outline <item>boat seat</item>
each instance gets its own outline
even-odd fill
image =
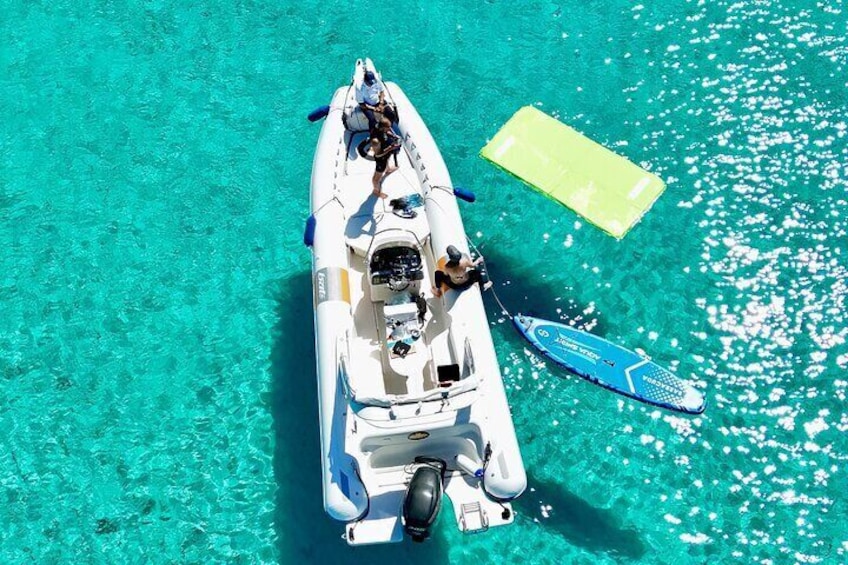
[[[380,345],[380,356],[382,368],[383,387],[386,394],[403,395],[408,393],[407,381],[404,375],[399,374],[391,365],[388,353],[388,344],[386,336],[384,306],[384,302],[378,302],[374,304],[374,312],[377,329],[377,334]]]
[[[408,293],[397,293],[391,302],[379,302],[375,304],[375,315],[384,371],[384,380],[387,393],[402,394],[426,391],[435,387],[430,350],[423,331],[422,316],[420,309],[420,302]]]
[[[342,121],[348,131],[355,132],[365,132],[369,131],[369,127],[367,118],[360,107],[354,102],[354,104],[346,106],[342,115]]]
[[[342,115],[342,121],[348,131],[353,132],[369,132],[369,126],[367,118],[362,110],[354,99],[352,104],[346,106]],[[394,117],[397,118],[397,108],[394,103],[389,102],[389,106],[392,110]],[[396,124],[399,120],[395,119],[392,123]],[[378,111],[376,114],[379,116],[381,115]]]
[[[383,303],[383,313],[385,330],[384,330],[387,342],[386,347],[391,352],[391,358],[402,357],[416,352],[417,341],[421,338],[422,332],[421,323],[419,317],[419,308],[417,303],[411,295],[404,293],[399,293],[391,303]]]

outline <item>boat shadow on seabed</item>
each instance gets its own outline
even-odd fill
[[[279,563],[343,563],[347,564],[391,562],[408,563],[444,563],[449,561],[440,526],[434,530],[432,537],[423,544],[402,543],[358,548],[349,547],[341,537],[345,525],[332,519],[324,512],[321,479],[319,433],[312,302],[312,284],[310,271],[305,271],[282,280],[275,297],[277,318],[270,355],[271,401],[275,440],[273,464],[277,487],[275,517]]]
[[[646,554],[646,548],[635,530],[622,528],[613,511],[594,507],[559,484],[542,480],[528,471],[528,488],[522,496],[514,502],[517,511],[522,518],[531,520],[562,535],[569,543],[595,553],[605,553],[628,560],[638,561]]]
[[[635,530],[622,528],[612,511],[594,507],[562,485],[541,479],[527,468],[528,486],[523,495],[513,502],[518,520],[529,520],[559,534],[570,544],[594,553],[604,553],[627,560],[637,561],[645,555],[646,547]],[[608,323],[601,313],[589,310],[586,302],[580,298],[581,288],[565,288],[562,283],[541,279],[521,263],[494,249],[483,249],[489,276],[494,278],[496,292],[506,307],[512,311],[568,323],[578,329],[584,329],[602,337],[608,330]],[[498,330],[499,337],[522,348],[526,346],[522,338],[515,333],[508,319]],[[494,300],[487,300],[487,311],[491,321],[502,317],[500,308]],[[510,284],[497,284],[508,279]],[[562,370],[555,374],[566,374]]]
[[[582,288],[580,278],[566,279],[575,287],[567,287],[563,282],[548,278],[540,277],[536,272],[519,261],[493,247],[483,247],[479,250],[485,255],[487,273],[494,283],[494,289],[506,308],[513,314],[519,313],[554,321],[566,322],[577,329],[588,331],[602,337],[608,332],[608,325],[601,312],[589,308],[589,303],[581,296],[587,292]],[[483,293],[491,299],[487,301],[487,311],[490,321],[498,319],[501,315],[501,310],[491,298],[491,293]],[[519,343],[523,341],[517,334],[513,334]]]

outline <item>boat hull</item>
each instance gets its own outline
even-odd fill
[[[403,141],[396,172],[385,179],[382,186],[389,196],[385,201],[370,194],[374,163],[365,152],[368,136],[354,101],[352,86],[337,89],[318,141],[312,172],[311,204],[314,227],[312,263],[324,505],[331,518],[347,522],[345,537],[350,544],[384,543],[403,540],[401,506],[418,456],[446,461],[445,492],[452,500],[458,525],[464,532],[512,522],[508,504],[526,488],[526,476],[479,288],[434,297],[431,291],[434,269],[449,244],[468,252],[464,228],[446,165],[426,125],[403,91],[395,83],[384,83],[390,100],[395,105],[399,119],[394,129]],[[385,284],[372,272],[386,241],[407,245],[420,255],[420,280],[408,281],[403,290]],[[399,349],[390,328],[409,310],[408,324],[420,324],[420,335],[407,340],[408,354]],[[388,201],[395,197],[420,196],[415,217],[394,215]],[[413,306],[398,298],[420,299],[417,323]]]

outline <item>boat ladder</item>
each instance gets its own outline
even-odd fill
[[[474,502],[470,503],[465,503],[461,505],[461,515],[460,517],[463,533],[476,533],[485,531],[489,528],[489,523],[487,515],[485,511],[481,506],[479,502]]]

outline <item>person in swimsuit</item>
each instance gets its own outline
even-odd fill
[[[447,260],[443,269],[435,270],[435,285],[432,289],[434,296],[441,297],[446,289],[464,290],[476,283],[482,282],[484,290],[489,288],[492,284],[477,267],[483,260],[482,256],[473,261],[468,255],[461,252],[453,245],[448,245],[447,250]]]
[[[372,179],[373,190],[373,194],[381,198],[386,198],[388,194],[382,193],[381,186],[385,178],[397,170],[398,166],[389,164],[389,159],[392,154],[400,149],[401,143],[399,136],[392,131],[392,126],[391,121],[387,118],[383,117],[379,123],[379,128],[371,141],[373,153],[376,165],[375,173]]]

